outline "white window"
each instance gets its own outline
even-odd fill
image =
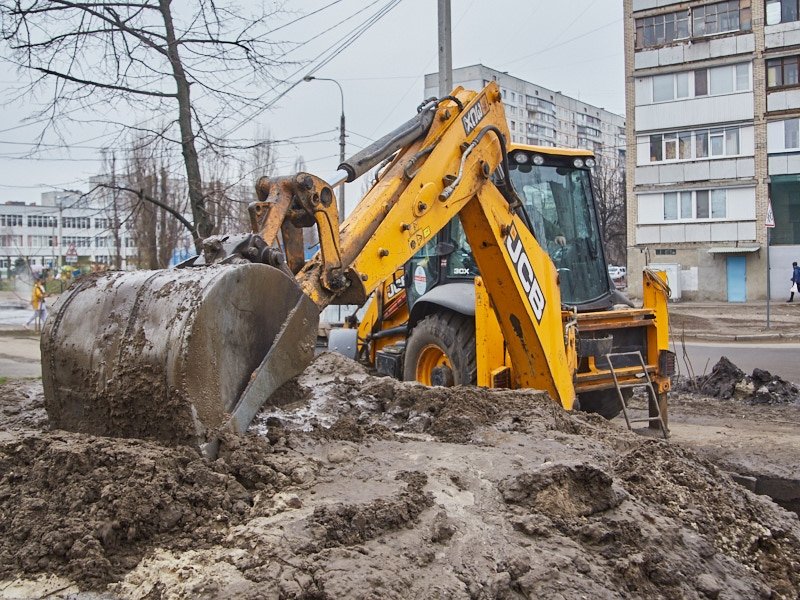
[[[726,190],[699,190],[695,191],[668,192],[663,194],[663,217],[665,221],[704,219],[725,219],[727,215],[727,197]]]
[[[676,84],[676,89],[675,98],[685,98],[689,97],[689,72],[684,72],[675,74]]]
[[[731,66],[725,66],[709,69],[709,91],[711,95],[732,93],[734,89],[733,72]]]
[[[663,197],[664,211],[664,220],[677,220],[678,216],[677,204],[678,200],[678,193],[673,192],[671,193],[665,193]]]
[[[727,129],[701,130],[650,135],[650,163],[678,160],[688,160],[713,157],[735,156],[740,154],[739,128],[728,128]]]
[[[721,219],[726,217],[726,190],[713,190],[711,193],[711,218],[717,218]]]
[[[749,63],[735,64],[736,90],[739,91],[748,91],[750,88],[750,67]]]
[[[800,148],[800,119],[795,118],[784,121],[784,149],[795,149]]]
[[[670,74],[671,75],[659,75],[653,77],[653,102],[659,102],[674,100],[674,75]]]
[[[693,216],[692,192],[680,192],[680,219],[691,219]]]

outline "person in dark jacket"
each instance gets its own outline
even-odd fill
[[[792,262],[793,271],[791,279],[792,285],[790,289],[790,298],[786,302],[793,302],[794,295],[800,287],[800,269],[797,262]]]

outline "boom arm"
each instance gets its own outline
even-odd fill
[[[286,191],[291,191],[295,201],[315,217],[320,236],[320,251],[296,276],[302,289],[320,309],[335,301],[363,305],[370,293],[436,235],[454,216],[459,215],[498,317],[520,385],[545,389],[557,400],[571,409],[575,394],[566,354],[574,351],[574,345],[566,344],[562,327],[560,295],[556,270],[514,207],[489,179],[504,158],[504,143],[508,133],[498,87],[493,83],[477,94],[459,88],[453,93],[457,100],[439,105],[428,135],[404,148],[342,226],[341,234],[333,226],[337,221],[336,207],[328,182],[304,173],[294,177],[300,188],[275,182],[269,187],[282,192],[272,197],[273,206],[291,206]],[[264,234],[267,243],[277,230],[273,228]]]

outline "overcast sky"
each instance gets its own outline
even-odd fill
[[[622,2],[618,0],[452,0],[453,68],[480,63],[624,115],[624,72]],[[412,116],[424,93],[424,74],[437,71],[437,0],[403,0],[393,10],[315,75],[337,79],[344,90],[348,154],[356,151]],[[99,172],[103,130],[72,129],[65,136],[74,149],[48,148],[33,158],[26,157],[39,128],[22,125],[34,102],[4,105],[0,122],[0,203],[13,200],[37,203],[41,192],[56,189],[87,189],[86,178]],[[286,94],[270,112],[253,116],[239,132],[269,131],[273,139],[297,141],[280,144],[278,167],[281,172],[291,171],[296,158],[302,154],[309,171],[325,176],[333,172],[338,162],[339,93],[334,83],[319,81],[299,84]],[[314,38],[293,56],[295,60],[311,59],[329,44],[338,30],[315,36],[343,18],[364,11],[364,1],[344,0],[299,24],[281,29],[282,40],[301,41]],[[332,2],[329,0],[310,0],[285,4],[294,12],[284,17],[287,22]],[[19,76],[6,65],[0,65],[0,85],[7,93]],[[361,184],[348,185],[348,206],[361,192]]]

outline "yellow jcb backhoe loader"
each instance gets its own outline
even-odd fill
[[[672,354],[666,351],[668,334],[667,293],[663,280],[653,273],[645,272],[643,308],[635,310],[609,277],[591,181],[595,158],[591,151],[513,144],[509,146],[509,175],[531,221],[538,244],[549,253],[558,274],[564,328],[578,324],[578,366],[573,378],[581,409],[612,418],[622,410],[609,359],[624,378],[623,385],[631,382],[631,373],[642,371],[636,351],[641,353],[666,419],[666,393],[672,368]],[[329,347],[352,357],[366,358],[382,374],[432,385],[476,384],[487,387],[516,386],[514,367],[496,319],[495,311],[459,218],[455,218],[376,290],[360,323],[351,318],[347,329],[331,330]],[[631,393],[629,388],[621,390],[626,398]]]
[[[222,431],[244,432],[255,414],[281,384],[304,369],[313,357],[320,310],[332,303],[363,305],[371,293],[437,235],[457,215],[461,221],[514,370],[511,385],[543,389],[567,409],[574,407],[578,364],[576,320],[563,321],[557,268],[533,236],[535,228],[511,182],[505,139],[508,135],[499,89],[494,82],[478,93],[456,88],[450,96],[424,102],[413,119],[343,163],[335,175],[325,180],[306,172],[257,182],[258,201],[249,207],[253,233],[205,239],[203,253],[177,269],[89,276],[61,296],[44,328],[42,340],[43,374],[46,407],[53,427],[101,435],[153,438],[169,443],[194,443],[208,456],[215,456]],[[339,229],[333,188],[343,181],[351,181],[380,164],[381,177]],[[320,251],[306,264],[302,255],[302,228],[316,225],[320,242]],[[503,177],[492,179],[498,168]]]

